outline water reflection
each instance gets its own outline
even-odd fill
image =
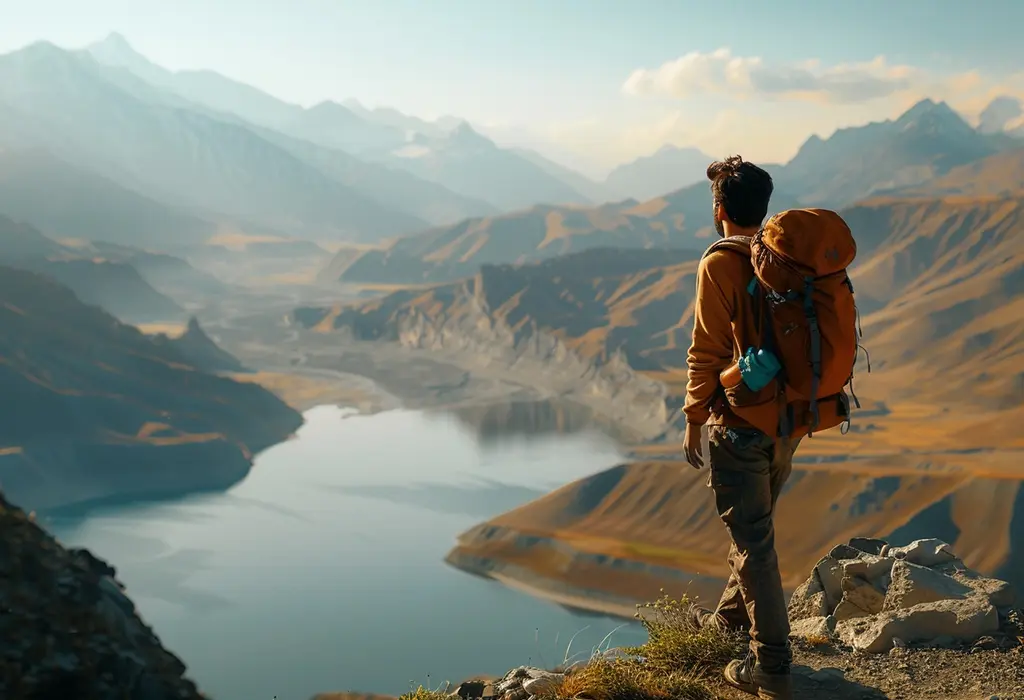
[[[446,409],[443,413],[453,417],[473,431],[479,440],[486,444],[497,443],[511,438],[553,435],[569,435],[587,432],[598,432],[620,443],[626,443],[634,440],[636,436],[595,413],[593,409],[575,402],[558,399],[548,399],[532,400],[522,399],[490,403],[481,405],[470,405]]]
[[[426,483],[407,485],[324,486],[337,492],[352,496],[384,500],[394,504],[429,510],[440,513],[456,513],[483,519],[517,507],[546,494],[544,490],[506,484],[481,478],[476,485],[461,486]]]

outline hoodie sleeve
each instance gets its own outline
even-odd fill
[[[704,258],[698,266],[692,342],[687,355],[688,374],[687,393],[683,409],[688,423],[695,425],[704,425],[710,416],[710,408],[720,387],[719,374],[732,363],[734,358],[734,343],[732,325],[734,302],[731,283],[737,271],[729,264],[740,257],[726,251],[717,251]]]

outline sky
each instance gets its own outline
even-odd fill
[[[237,0],[0,0],[0,53],[43,39],[65,47],[82,47],[116,30],[149,59],[171,69],[211,69],[301,105],[353,98],[368,106],[389,106],[424,118],[459,115],[502,143],[532,147],[596,177],[613,166],[653,152],[663,145],[695,146],[716,157],[735,152],[759,162],[785,162],[811,133],[826,137],[836,129],[894,117],[923,97],[945,100],[972,120],[996,94],[1024,97],[1024,47],[1018,33],[1024,22],[1024,0],[746,0]]]

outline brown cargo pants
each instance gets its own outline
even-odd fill
[[[751,638],[750,647],[765,670],[771,672],[788,668],[792,660],[789,638],[790,629],[775,544],[773,517],[776,502],[792,470],[793,455],[800,440],[773,439],[756,430],[709,426],[710,484],[714,491],[717,510],[733,539],[728,558],[731,572],[725,590],[715,611],[730,629],[748,629]]]

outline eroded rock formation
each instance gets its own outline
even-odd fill
[[[918,540],[904,547],[893,547],[880,539],[854,538],[848,545],[838,545],[815,566],[806,582],[795,591],[789,605],[793,635],[805,637],[834,637],[856,650],[876,653],[913,643],[929,643],[938,647],[973,641],[986,636],[998,636],[1004,619],[1016,601],[1014,591],[1008,582],[982,576],[966,567],[945,542],[935,539]]]

